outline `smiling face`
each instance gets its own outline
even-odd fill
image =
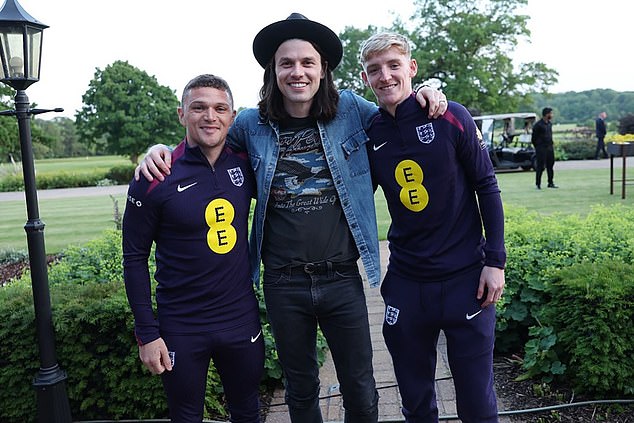
[[[307,117],[315,95],[319,89],[321,81],[325,74],[320,55],[310,42],[297,39],[292,39],[286,41],[279,46],[274,56],[277,85],[283,96],[284,106],[291,117]]]
[[[380,106],[385,109],[393,115],[398,104],[405,100],[412,92],[412,78],[416,75],[417,69],[417,65],[416,61],[400,51],[396,46],[392,46],[387,49],[374,53],[363,62],[364,68],[362,72],[362,77],[365,83],[370,86],[375,95]]]
[[[190,90],[184,97],[182,106],[178,108],[179,121],[186,128],[187,142],[190,147],[198,146],[212,165],[222,151],[229,128],[235,116],[230,96],[226,91],[217,88],[207,87],[198,87]]]

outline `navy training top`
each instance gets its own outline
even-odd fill
[[[130,183],[123,223],[123,251],[124,279],[129,302],[135,318],[135,332],[140,345],[160,338],[159,327],[161,333],[197,333],[231,328],[258,319],[258,306],[250,279],[248,253],[247,226],[251,199],[255,193],[255,182],[246,154],[236,154],[226,146],[212,168],[198,147],[190,148],[183,140],[173,152],[171,174],[162,182],[156,180],[149,182],[144,178]],[[156,244],[156,296],[158,322],[152,309],[151,290],[148,260],[153,240]]]
[[[390,256],[388,270],[404,277],[427,281],[439,281],[483,264],[504,269],[505,260],[503,211],[499,188],[486,146],[469,112],[460,104],[450,101],[446,113],[438,119],[427,118],[428,109],[421,109],[414,97],[410,96],[397,107],[395,118],[384,110],[375,118],[368,132],[370,139],[367,146],[374,186],[380,185],[384,191],[392,221],[388,233]],[[486,234],[486,241],[483,235],[483,223]]]

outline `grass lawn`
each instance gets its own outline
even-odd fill
[[[551,189],[545,188],[547,180],[545,172],[542,178],[542,190],[535,189],[535,171],[518,171],[497,173],[497,179],[501,190],[504,207],[521,207],[533,212],[548,214],[558,213],[586,215],[594,205],[600,204],[605,205],[618,204],[634,207],[634,186],[626,187],[626,198],[621,200],[621,183],[614,183],[614,194],[610,196],[610,182],[609,169],[557,170],[556,164],[554,179],[558,189]],[[375,196],[377,207],[377,218],[380,238],[385,239],[389,227],[390,219],[382,192],[378,190]],[[616,178],[620,178],[621,168],[618,168]]]
[[[505,207],[522,207],[530,211],[548,214],[559,213],[586,215],[593,205],[621,204],[634,208],[634,187],[630,187],[626,199],[621,199],[620,183],[614,185],[615,195],[609,195],[609,169],[559,170],[555,165],[555,182],[561,188],[536,190],[534,183],[535,172],[509,172],[497,174]],[[113,200],[107,195],[102,196],[56,199],[39,199],[40,216],[45,225],[45,245],[48,253],[58,253],[70,244],[80,244],[99,236],[103,230],[115,227],[113,219],[114,209]],[[0,250],[7,249],[26,250],[26,236],[23,228],[26,221],[26,210],[24,201],[0,201]],[[107,162],[109,167],[115,164],[126,163],[127,158],[108,156],[99,158],[79,159],[46,160],[37,166],[40,173],[57,168],[70,169],[85,166],[97,166]],[[385,239],[390,222],[389,216],[382,192],[378,190],[375,196],[380,239]],[[125,195],[115,196],[122,214],[125,206]],[[543,175],[543,185],[546,186],[546,175]]]
[[[53,174],[61,171],[70,172],[79,172],[87,170],[91,171],[95,169],[103,170],[107,170],[115,166],[129,164],[130,160],[126,157],[120,156],[93,156],[91,157],[51,159],[35,160],[35,167],[37,175]],[[7,174],[20,173],[21,175],[22,170],[19,163],[15,168],[11,163],[0,163],[0,177]]]
[[[44,234],[47,253],[58,253],[70,244],[81,244],[98,236],[106,229],[111,229],[115,227],[113,218],[114,212],[114,201],[107,195],[102,196],[80,197],[57,199],[39,199],[39,213],[41,220],[46,224]],[[3,217],[0,221],[0,250],[10,249],[21,250],[27,250],[26,234],[24,230],[24,225],[27,220],[25,201],[0,201],[0,213]],[[115,196],[122,214],[125,206],[125,195]]]

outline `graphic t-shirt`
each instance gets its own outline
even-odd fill
[[[338,262],[358,259],[358,254],[341,206],[324,153],[315,119],[310,118],[292,118],[280,123],[280,153],[272,183],[264,227],[263,262],[267,268],[277,268],[294,264],[327,260]]]

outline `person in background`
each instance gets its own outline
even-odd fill
[[[599,160],[599,153],[602,152],[603,158],[607,158],[608,156],[605,146],[604,139],[606,135],[607,131],[605,120],[607,117],[607,112],[600,112],[595,122],[595,129],[597,140],[597,144],[595,154],[595,160]]]
[[[255,193],[255,181],[246,154],[238,154],[225,145],[227,132],[235,117],[232,94],[225,80],[212,75],[200,75],[189,82],[184,90],[177,117],[186,129],[186,138],[174,149],[171,173],[162,181],[133,180],[130,184],[123,222],[123,261],[126,292],[135,320],[135,330],[141,360],[152,374],[161,374],[172,422],[202,422],[208,368],[212,359],[220,377],[226,398],[231,422],[256,423],[260,421],[259,386],[264,368],[264,346],[259,317],[259,307],[251,281],[248,265],[248,221],[251,200]],[[154,241],[156,245],[156,298],[158,319],[154,317],[148,259]]]
[[[415,101],[411,82],[418,69],[417,61],[411,58],[410,41],[399,33],[385,32],[370,37],[361,45],[362,78],[375,94],[380,107],[380,115],[375,118],[368,132],[370,139],[367,146],[373,183],[381,187],[385,195],[392,221],[388,233],[390,256],[387,273],[380,288],[386,307],[382,332],[392,358],[403,406],[402,411],[407,423],[438,422],[435,388],[436,350],[440,329],[446,334],[449,363],[455,383],[458,415],[464,423],[497,422],[497,407],[493,376],[493,356],[496,313],[495,304],[501,297],[505,283],[504,217],[500,191],[483,137],[466,108],[456,102],[449,102],[447,111],[437,120],[430,119]]]
[[[536,152],[536,188],[541,190],[541,180],[544,169],[546,169],[548,181],[548,188],[559,188],[554,183],[554,165],[555,161],[553,140],[552,133],[552,121],[553,115],[552,108],[546,107],[542,111],[542,118],[533,125],[531,140]]]

